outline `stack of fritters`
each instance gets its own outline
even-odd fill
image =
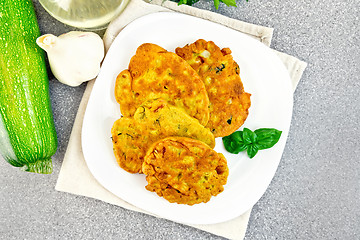
[[[229,135],[238,129],[244,122],[248,115],[248,110],[251,104],[250,98],[251,94],[245,92],[239,75],[240,71],[238,64],[233,59],[229,48],[221,49],[211,41],[207,41],[200,39],[194,43],[181,48],[176,48],[176,53],[182,58],[187,61],[192,68],[197,72],[204,83],[207,91],[210,102],[209,111],[210,109],[210,119],[206,126],[212,131],[215,137],[221,137]]]
[[[220,49],[212,42],[198,41],[183,48],[176,48],[176,54],[169,52],[157,45],[148,43],[139,46],[135,55],[131,58],[128,69],[123,71],[117,76],[115,88],[115,98],[120,105],[120,109],[123,116],[115,122],[111,131],[114,151],[118,164],[125,170],[131,173],[144,173],[148,182],[146,189],[155,192],[169,201],[191,205],[209,201],[211,197],[223,191],[229,172],[226,160],[223,155],[214,151],[215,137],[229,135],[240,127],[246,119],[250,105],[250,94],[244,92],[243,86],[239,76],[239,66],[233,60],[229,49]]]

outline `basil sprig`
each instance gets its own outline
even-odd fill
[[[227,151],[231,153],[238,154],[238,153],[247,150],[248,157],[252,158],[256,155],[259,150],[267,149],[272,147],[279,141],[282,131],[272,128],[262,128],[252,131],[248,128],[244,128],[243,131],[237,131],[228,136],[222,138],[224,146]]]
[[[214,1],[214,5],[216,9],[218,9],[220,4],[220,2],[222,2],[228,6],[230,6],[237,7],[236,2],[235,0],[212,0]],[[185,5],[190,5],[190,6],[199,1],[200,0],[175,0],[175,2],[178,2],[178,5],[187,4]],[[245,0],[247,1],[249,0]]]

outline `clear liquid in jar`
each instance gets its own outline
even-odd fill
[[[84,29],[100,29],[106,27],[108,23],[112,20],[119,14],[120,14],[127,4],[128,0],[40,0],[41,5],[55,18],[60,21],[68,25],[79,28]]]

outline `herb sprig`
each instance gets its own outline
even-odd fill
[[[228,136],[222,138],[224,146],[227,151],[231,153],[238,154],[238,153],[246,150],[249,157],[252,158],[257,154],[259,150],[267,149],[272,147],[279,141],[282,131],[272,128],[262,128],[252,131],[248,128],[244,128],[243,131],[237,131]]]
[[[218,9],[220,4],[220,2],[222,2],[228,6],[230,6],[237,7],[236,2],[235,0],[212,0],[214,1],[214,5],[216,9]],[[185,5],[190,5],[190,6],[199,1],[200,0],[179,0],[178,3],[178,5],[187,4]],[[247,0],[246,0],[247,2],[249,1]]]

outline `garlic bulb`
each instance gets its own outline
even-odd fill
[[[50,65],[53,74],[59,81],[67,85],[75,87],[86,81],[90,80],[96,77],[100,70],[100,64],[104,56],[104,45],[102,39],[96,33],[90,32],[71,31],[65,34],[63,34],[57,37],[51,34],[46,34],[37,38],[36,43],[47,52]]]

